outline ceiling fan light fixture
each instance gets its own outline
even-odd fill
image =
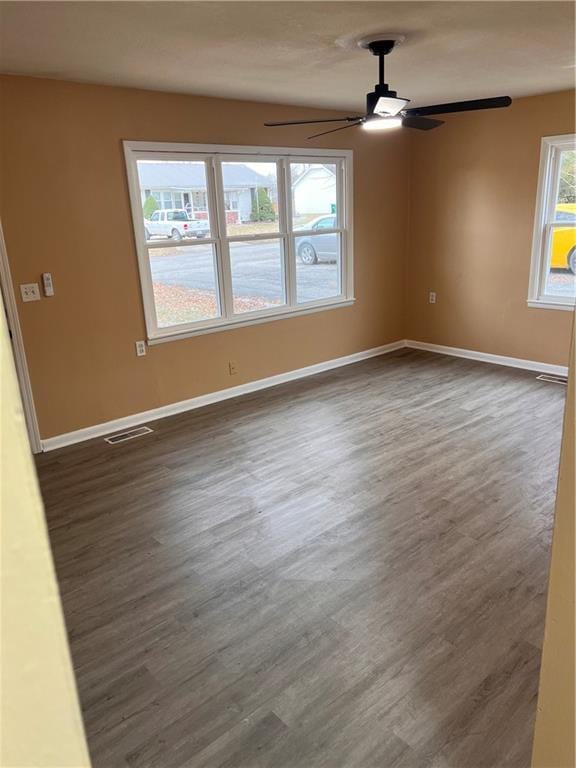
[[[337,127],[316,133],[307,138],[312,139],[360,126],[369,131],[379,131],[403,127],[427,132],[443,125],[444,121],[430,118],[437,115],[507,107],[511,105],[512,100],[509,96],[477,99],[408,108],[410,100],[398,97],[397,91],[391,89],[385,81],[385,58],[404,37],[396,35],[375,35],[357,42],[360,46],[367,49],[378,58],[378,82],[372,91],[366,94],[366,110],[363,115],[345,116],[340,117],[265,123],[266,126],[283,126],[322,123],[345,123]]]
[[[374,113],[380,115],[384,115],[393,117],[399,113],[409,103],[408,99],[392,97],[380,96],[374,109]]]
[[[402,119],[398,117],[385,117],[377,117],[369,119],[362,123],[362,128],[369,131],[374,131],[387,130],[402,127]]]

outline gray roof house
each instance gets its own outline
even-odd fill
[[[186,208],[193,217],[203,218],[207,216],[206,180],[203,163],[137,161],[142,203],[152,194],[160,208]],[[257,188],[265,188],[273,199],[276,195],[274,180],[252,169],[243,163],[225,165],[224,171],[225,201],[228,221],[244,221],[249,219],[252,207],[252,200]]]

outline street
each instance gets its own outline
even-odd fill
[[[282,278],[280,249],[278,242],[233,243],[231,255],[234,297],[239,298],[262,299],[264,307],[268,302],[276,304],[282,299]],[[189,246],[183,245],[177,248],[150,250],[150,260],[153,282],[211,292],[215,290],[215,272],[211,244]],[[339,295],[339,271],[337,263],[320,263],[312,265],[303,265],[297,258],[297,293],[299,302],[311,301]]]

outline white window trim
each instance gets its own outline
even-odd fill
[[[556,202],[555,198],[558,182],[559,164],[557,160],[561,151],[568,149],[576,149],[576,134],[543,137],[541,141],[540,161],[535,213],[528,298],[527,303],[529,307],[535,308],[574,311],[575,299],[550,295],[545,293],[546,276],[548,269],[547,257],[548,249],[548,241],[551,234],[549,223],[553,217],[551,209],[555,207]]]
[[[247,146],[131,141],[123,141],[124,150],[147,333],[149,344],[156,344],[183,338],[349,306],[354,305],[353,262],[353,150],[329,150],[305,148]],[[163,328],[157,326],[148,251],[150,247],[174,247],[165,241],[146,243],[145,239],[140,189],[136,161],[150,156],[157,160],[157,152],[162,152],[166,160],[182,159],[182,154],[193,155],[195,160],[207,161],[207,196],[214,212],[211,236],[198,241],[186,242],[187,246],[212,244],[218,252],[218,277],[225,306],[230,310],[232,299],[227,241],[245,241],[278,237],[285,246],[285,273],[287,305],[230,317],[223,317]],[[343,170],[338,175],[338,199],[342,201],[339,212],[339,226],[333,230],[323,230],[322,234],[333,232],[341,233],[341,293],[338,297],[296,304],[295,299],[296,286],[295,263],[292,252],[293,230],[292,225],[289,162],[310,162],[315,159],[336,162]],[[216,173],[216,164],[233,156],[235,161],[260,159],[279,163],[278,188],[281,233],[277,234],[225,236],[221,174]],[[299,231],[297,235],[307,235],[309,231]],[[229,268],[222,269],[222,263]]]

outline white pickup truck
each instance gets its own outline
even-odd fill
[[[203,238],[210,234],[209,222],[207,220],[191,219],[185,209],[162,209],[154,212],[149,219],[144,220],[146,240],[150,240],[154,236],[160,236],[177,240],[187,237]]]

